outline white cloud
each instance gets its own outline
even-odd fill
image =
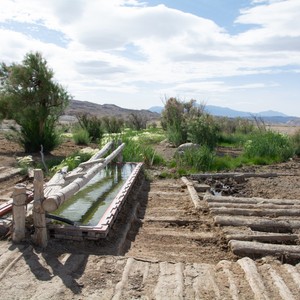
[[[154,95],[172,91],[178,94],[226,93],[236,89],[265,88],[265,84],[257,85],[257,82],[229,87],[222,78],[255,74],[271,74],[275,68],[279,73],[282,67],[291,65],[300,67],[300,1],[291,0],[281,1],[272,1],[254,0],[249,8],[243,9],[235,24],[251,25],[248,30],[233,36],[211,20],[206,19],[161,5],[150,7],[143,1],[131,0],[46,0],[42,2],[37,0],[1,0],[0,22],[15,21],[31,24],[43,24],[47,29],[58,30],[68,39],[64,47],[54,42],[46,43],[31,35],[0,27],[1,46],[0,53],[2,60],[9,62],[22,59],[27,51],[41,51],[54,71],[58,80],[71,89],[75,97],[93,94],[93,99],[103,91],[130,95],[150,92]],[[151,83],[151,90],[146,86]]]

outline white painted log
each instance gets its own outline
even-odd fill
[[[266,204],[287,205],[299,205],[300,201],[296,199],[268,199],[255,197],[251,198],[240,197],[226,196],[215,196],[207,193],[204,195],[204,199],[208,202],[215,202],[236,203],[257,204]]]
[[[188,190],[193,203],[196,209],[199,209],[201,207],[201,203],[198,195],[197,192],[194,187],[192,183],[185,177],[181,177],[181,179],[185,185],[186,185]]]
[[[255,216],[268,216],[272,217],[285,216],[300,216],[300,210],[298,209],[280,209],[280,205],[279,208],[272,209],[266,208],[247,209],[241,208],[222,208],[224,207],[216,208],[212,208],[211,207],[210,212],[215,215],[231,215],[236,216],[234,215]]]
[[[229,243],[231,249],[234,254],[241,256],[254,256],[252,255],[266,256],[270,255],[275,256],[279,256],[284,255],[292,259],[300,259],[300,245],[290,245],[274,244],[244,241],[231,240]]]
[[[55,194],[52,194],[45,199],[42,204],[45,211],[50,212],[55,211],[59,206],[73,195],[83,187],[87,183],[102,169],[109,163],[122,151],[125,146],[124,142],[122,145],[121,145],[109,155],[105,158],[104,162],[93,166],[87,171],[85,175],[80,178],[78,178]]]
[[[25,237],[25,218],[26,212],[25,208],[26,198],[26,187],[23,185],[16,185],[13,192],[13,227],[12,240],[17,243],[22,241]]]
[[[42,206],[42,202],[44,198],[43,183],[44,179],[42,170],[38,169],[37,169],[35,170],[34,171],[34,181],[33,183],[34,187],[34,191],[33,214],[33,220],[35,231],[32,237],[35,244],[36,244],[41,247],[45,248],[47,246],[48,240],[46,222],[45,212]]]

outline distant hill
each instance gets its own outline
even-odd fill
[[[71,100],[69,107],[65,111],[65,118],[71,118],[83,113],[100,117],[107,116],[112,116],[125,119],[132,113],[136,114],[140,114],[146,118],[150,121],[159,119],[161,117],[158,113],[147,110],[140,110],[128,109],[122,108],[113,104],[103,104],[103,105],[90,102],[87,101]]]
[[[205,110],[212,115],[221,117],[238,118],[236,117],[247,118],[260,117],[264,119],[266,122],[273,123],[294,123],[299,124],[300,120],[300,118],[291,116],[288,116],[280,112],[270,110],[257,113],[244,112],[242,111],[234,110],[230,108],[210,105],[206,105]],[[149,110],[157,113],[161,113],[163,109],[164,108],[159,106],[156,106],[149,108]]]

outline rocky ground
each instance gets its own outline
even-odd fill
[[[236,256],[230,251],[221,228],[215,225],[213,217],[208,210],[196,210],[186,187],[180,179],[159,179],[153,176],[159,171],[152,169],[148,173],[151,178],[143,182],[138,191],[127,203],[106,240],[78,242],[63,240],[50,240],[46,249],[41,249],[32,244],[30,238],[21,244],[13,244],[8,235],[0,240],[0,290],[5,299],[165,299],[299,299],[300,289],[300,264],[283,263],[272,257],[257,258]],[[235,196],[286,199],[300,199],[299,189],[300,185],[300,162],[295,159],[286,163],[270,166],[246,168],[238,171],[251,172],[275,173],[280,176],[264,178],[258,177],[245,179],[245,182],[238,183],[230,179],[222,180],[206,180],[214,189],[221,188],[227,193]],[[0,136],[0,175],[16,166],[16,156],[24,155],[19,147]],[[15,183],[22,181],[30,186],[30,180],[20,175],[11,175],[11,178],[0,182],[3,201],[10,196]],[[73,152],[77,147],[70,141],[66,141],[61,147],[50,155],[55,156],[64,156]],[[157,150],[167,158],[173,153],[174,149],[160,145]]]

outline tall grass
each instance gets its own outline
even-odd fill
[[[254,134],[251,139],[247,141],[244,147],[244,156],[252,160],[257,164],[266,164],[274,162],[280,162],[285,161],[294,155],[294,148],[291,140],[288,136],[278,133],[270,131],[267,131]]]

